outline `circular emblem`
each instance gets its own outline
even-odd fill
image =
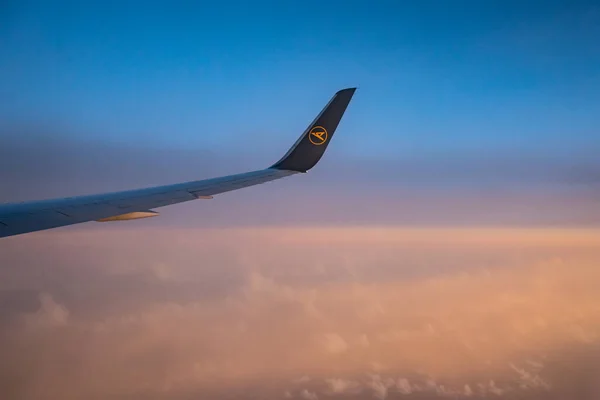
[[[321,126],[315,126],[310,130],[309,135],[309,139],[312,144],[316,145],[320,145],[324,144],[327,140],[328,135],[326,129]]]

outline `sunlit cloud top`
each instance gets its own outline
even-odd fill
[[[87,398],[95,396],[107,399],[142,398],[285,398],[396,399],[485,398],[558,399],[576,392],[581,399],[595,399],[600,390],[590,372],[596,370],[600,324],[597,290],[598,232],[594,230],[520,229],[401,229],[397,228],[317,229],[164,229],[139,230],[39,233],[0,242],[2,327],[0,381],[4,392],[24,399]]]

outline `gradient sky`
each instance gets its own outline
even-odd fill
[[[600,103],[600,10],[594,2],[546,1],[303,2],[299,3],[264,2],[168,2],[3,2],[0,49],[0,172],[3,184],[0,201],[16,201],[109,191],[211,177],[265,167],[279,158],[337,89],[350,86],[360,87],[325,158],[310,176],[246,190],[243,195],[224,195],[210,212],[195,204],[178,206],[164,212],[234,223],[326,222],[331,223],[524,224],[597,225],[599,212],[600,178],[598,119]],[[291,211],[311,200],[311,189],[319,190],[324,201],[319,215],[308,213],[290,221]]]
[[[49,124],[74,130],[87,138],[135,146],[211,149],[221,152],[284,149],[335,90],[353,85],[361,88],[344,123],[344,139],[336,142],[336,151],[366,157],[390,157],[415,152],[523,150],[560,153],[582,151],[599,145],[597,130],[600,94],[599,10],[595,2],[548,1],[292,2],[79,2],[3,1],[0,53],[0,116],[4,122]]]

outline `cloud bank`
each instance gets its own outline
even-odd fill
[[[593,371],[598,371],[600,312],[597,290],[600,235],[594,230],[573,229],[375,228],[318,228],[188,229],[183,228],[59,231],[9,238],[0,242],[1,390],[11,399],[143,399],[234,398],[359,399],[518,398],[523,399],[596,398],[600,393]]]

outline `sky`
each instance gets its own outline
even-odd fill
[[[0,1],[0,203],[121,190],[207,178],[264,168],[280,158],[338,89],[359,87],[322,161],[308,174],[159,210],[160,217],[123,224],[89,223],[0,240],[0,391],[10,399],[343,399],[597,399],[600,391],[593,372],[600,368],[600,316],[598,286],[600,202],[600,125],[600,7],[593,1],[306,1],[302,2],[14,1]]]
[[[341,124],[339,133],[314,175],[246,191],[247,200],[261,217],[253,218],[238,205],[228,193],[216,208],[231,217],[217,219],[219,224],[297,223],[301,220],[334,224],[466,224],[581,225],[596,224],[599,167],[596,155],[600,144],[598,134],[600,50],[597,44],[599,9],[593,2],[513,1],[337,2],[236,2],[207,3],[189,2],[8,2],[3,2],[0,49],[0,162],[3,185],[0,201],[18,201],[110,191],[205,178],[263,168],[273,163],[287,150],[337,89],[348,87],[359,88]],[[322,207],[323,215],[292,218],[288,208],[271,213],[274,204],[260,201],[264,195],[301,203],[310,201],[306,194],[317,187],[333,206]],[[201,221],[211,221],[215,212],[201,212],[200,207],[184,205],[166,212],[180,215],[178,223],[186,223],[191,212]],[[367,210],[360,205],[366,202],[386,203]],[[347,205],[344,213],[337,213],[340,201]],[[475,198],[481,211],[471,213]]]
[[[262,154],[260,143],[286,146],[292,133],[300,132],[336,89],[356,86],[360,88],[345,122],[345,139],[337,144],[341,152],[366,157],[393,157],[410,152],[521,150],[556,152],[581,151],[598,144],[595,136],[600,55],[596,40],[598,8],[586,2],[441,1],[405,2],[305,2],[301,4],[273,2],[169,3],[159,2],[8,2],[4,2],[1,54],[2,119],[6,123],[32,123],[68,129],[83,139],[157,148],[209,148],[220,151],[247,151],[250,145]]]

